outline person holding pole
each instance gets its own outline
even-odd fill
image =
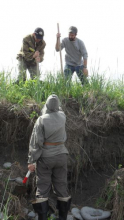
[[[28,163],[28,168],[30,172],[36,171],[36,187],[37,185],[36,194],[36,200],[32,204],[35,211],[38,215],[38,220],[47,220],[47,215],[49,207],[48,204],[48,199],[52,186],[53,186],[55,194],[57,198],[57,207],[59,211],[59,220],[66,220],[68,211],[70,207],[71,201],[71,197],[68,193],[67,186],[67,165],[68,151],[65,146],[66,136],[65,124],[66,122],[66,117],[60,106],[60,101],[57,95],[53,94],[48,97],[44,106],[42,110],[42,114],[37,120],[34,126],[30,140],[29,146]],[[33,164],[36,163],[36,166]]]
[[[59,44],[61,35],[60,33],[57,33],[57,39],[55,48],[57,52],[60,51],[60,47],[61,48],[61,51],[64,47],[66,52],[65,57],[65,65],[64,72],[65,78],[72,77],[72,75],[75,71],[76,72],[82,84],[83,85],[87,76],[88,76],[87,63],[88,54],[85,46],[84,42],[78,38],[77,37],[77,33],[78,31],[76,27],[72,26],[69,29],[68,33],[68,37],[62,39],[61,45],[60,42]]]
[[[26,79],[26,71],[28,68],[28,70],[30,74],[31,79],[35,79],[33,78],[40,75],[39,67],[39,63],[43,61],[44,53],[44,49],[46,45],[45,41],[43,40],[44,36],[44,31],[43,29],[38,27],[38,28],[35,29],[33,34],[27,35],[27,36],[23,38],[23,41],[22,46],[20,51],[17,55],[18,65],[19,74],[17,82],[19,82],[19,80],[21,80],[25,81]]]

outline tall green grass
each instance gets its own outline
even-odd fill
[[[9,174],[8,178],[7,178],[4,191],[1,203],[0,204],[0,220],[17,220],[18,218],[18,216],[13,216],[9,214],[10,203],[12,199],[10,192],[8,193],[8,187],[10,176],[12,174]],[[7,199],[5,204],[4,205],[5,200],[4,202],[6,194],[8,194],[8,198]]]
[[[44,102],[51,93],[55,93],[59,96],[60,100],[63,99],[75,98],[79,102],[83,109],[83,111],[87,111],[93,109],[98,105],[105,103],[105,110],[124,110],[124,83],[123,78],[115,82],[115,81],[106,80],[105,76],[103,75],[94,74],[88,79],[88,83],[86,83],[82,86],[80,82],[78,81],[73,82],[69,79],[65,80],[61,73],[59,73],[55,76],[49,73],[48,72],[47,77],[42,81],[38,80],[40,79],[30,80],[30,79],[25,82],[20,81],[18,85],[11,80],[11,74],[8,75],[1,71],[0,76],[0,100],[7,100],[9,103],[23,105],[28,102],[26,101],[33,100],[38,103]]]

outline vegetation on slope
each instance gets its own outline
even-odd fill
[[[106,80],[104,76],[101,76],[97,74],[90,77],[89,81],[82,86],[79,81],[73,82],[69,80],[65,80],[62,75],[58,73],[56,77],[50,74],[49,73],[43,82],[37,79],[33,80],[28,80],[25,82],[20,81],[19,85],[13,82],[10,75],[5,76],[3,71],[0,75],[0,100],[6,100],[11,103],[14,104],[24,105],[27,100],[35,100],[36,103],[40,103],[45,101],[50,94],[54,92],[58,95],[60,99],[67,99],[71,97],[75,98],[82,107],[83,112],[87,113],[91,110],[93,110],[102,104],[102,109],[107,111],[118,110],[124,110],[124,84],[123,79],[115,82],[111,82],[110,80]]]

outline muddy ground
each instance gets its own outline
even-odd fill
[[[115,170],[120,166],[124,167],[124,111],[119,111],[107,112],[101,109],[89,111],[87,115],[82,113],[79,104],[74,99],[70,99],[67,101],[63,100],[62,107],[66,114],[67,118],[66,129],[68,138],[66,142],[66,146],[69,150],[68,171],[68,186],[70,193],[72,196],[72,204],[78,207],[87,206],[96,207],[96,202],[110,177],[114,174]],[[10,162],[15,166],[19,166],[15,174],[12,172],[13,177],[19,176],[23,177],[27,171],[27,165],[28,145],[30,137],[36,118],[31,119],[30,114],[34,111],[40,115],[40,109],[38,105],[29,103],[23,109],[17,105],[13,105],[8,103],[0,103],[0,172],[4,172],[3,165],[6,162]],[[27,194],[22,196],[25,200],[25,206],[27,206],[26,201],[30,200],[32,196],[32,179],[34,182],[34,175],[29,180],[31,183]],[[0,184],[2,184],[3,179],[2,177]],[[0,198],[2,198],[1,194]]]

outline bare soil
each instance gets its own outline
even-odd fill
[[[74,99],[70,99],[67,101],[63,100],[62,107],[67,117],[66,129],[68,138],[66,144],[69,151],[68,170],[68,186],[70,193],[72,196],[72,206],[80,207],[87,206],[96,207],[96,201],[100,196],[106,184],[121,164],[124,168],[124,112],[120,111],[106,112],[101,109],[97,109],[88,113],[87,115],[82,113],[79,104]],[[35,110],[40,116],[40,109],[38,105],[34,103],[33,104],[29,103],[23,109],[18,106],[7,103],[0,103],[0,184],[3,190],[0,191],[0,200],[2,200],[4,190],[7,176],[11,173],[11,177],[21,176],[23,178],[27,172],[27,164],[28,146],[30,137],[36,118],[31,119],[30,114]],[[16,191],[13,195],[11,189],[11,195],[15,198],[17,209],[22,219],[23,215],[21,211],[23,207],[31,207],[29,200],[30,201],[33,197],[35,193],[35,178],[33,174],[29,180],[26,193],[25,191],[20,196]],[[6,171],[3,167],[4,162],[12,162],[12,171]],[[9,188],[13,188],[13,193],[16,185],[11,184]],[[14,208],[9,211],[14,213]],[[11,206],[15,208],[15,205]]]

